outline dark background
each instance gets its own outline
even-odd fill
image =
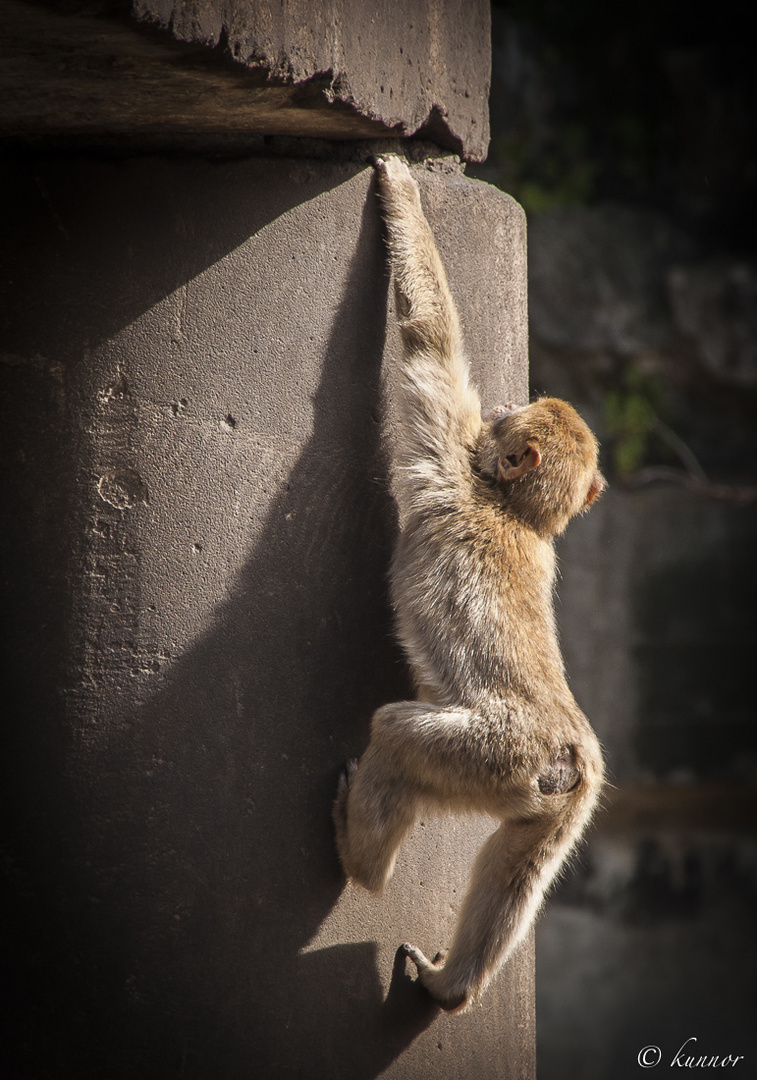
[[[230,395],[215,354],[229,311],[212,312],[235,292],[221,265],[257,227],[285,221],[291,181],[296,205],[326,196],[304,165],[269,192],[274,208],[255,207],[231,166],[138,163],[138,183],[119,154],[95,152],[89,164],[45,166],[44,151],[20,179],[10,231],[19,240],[2,281],[23,339],[9,342],[6,440],[18,482],[5,473],[18,515],[3,532],[2,574],[11,619],[5,658],[17,703],[4,789],[13,844],[3,851],[5,951],[16,979],[13,1006],[3,1017],[28,1077],[245,1074],[255,1054],[296,1075],[300,1052],[290,1040],[285,1061],[264,1015],[250,1019],[247,1002],[267,995],[296,1017],[299,1040],[322,1038],[346,1075],[375,1075],[414,1041],[418,1029],[385,1022],[376,958],[362,947],[298,952],[343,886],[332,852],[328,807],[338,759],[359,749],[371,709],[386,693],[385,669],[402,684],[402,664],[385,636],[377,658],[374,626],[387,616],[383,594],[360,591],[355,580],[378,581],[389,551],[387,494],[354,481],[315,500],[312,494],[338,461],[345,477],[364,477],[377,443],[378,350],[361,348],[365,327],[386,325],[371,283],[385,279],[375,212],[346,242],[364,268],[355,290],[348,257],[340,261],[346,306],[332,313],[318,248],[295,304],[284,288],[267,317],[278,342],[280,322],[308,296],[322,315],[323,379],[291,387],[292,356],[279,355],[258,388],[264,406]],[[516,195],[530,218],[531,389],[573,399],[600,434],[611,491],[563,540],[558,613],[571,684],[606,745],[611,787],[591,838],[555,892],[538,926],[538,1023],[541,1079],[638,1076],[638,1050],[659,1044],[665,1068],[687,1038],[706,1054],[744,1054],[743,1076],[755,1062],[755,754],[753,693],[756,401],[755,96],[748,35],[734,4],[701,14],[681,4],[638,4],[631,10],[583,2],[498,5],[494,8],[493,139],[488,163],[470,171]],[[311,419],[321,458],[306,437],[275,468],[288,478],[209,633],[178,668],[155,650],[151,626],[132,636],[129,560],[145,539],[118,509],[103,503],[89,534],[94,461],[69,441],[79,393],[126,462],[149,410],[159,431],[195,424],[219,452],[219,477],[259,476],[260,449]],[[200,272],[210,274],[194,313],[205,331],[196,338],[219,380],[199,417],[186,374],[203,365],[154,362],[168,379],[161,399],[148,400],[138,327],[125,389],[106,347],[89,384],[65,383],[64,368],[89,379],[90,354]],[[239,718],[254,697],[265,697],[269,725],[299,708],[309,732],[313,702],[327,723],[337,711],[346,743],[292,755],[285,723],[264,753],[280,755],[294,786],[235,817],[242,795],[257,784],[256,732]],[[491,372],[492,342],[475,352],[492,294],[476,280],[486,247],[440,212],[474,363]],[[87,614],[72,610],[67,575],[79,582],[84,563],[102,605],[124,603],[124,632],[99,671],[87,668],[89,641],[67,639]],[[314,589],[310,564],[329,521],[354,512],[355,490],[365,502],[359,534],[340,532],[338,572]],[[127,688],[128,713],[97,727],[95,683],[62,680],[60,667],[73,650],[86,673]],[[93,230],[97,260],[85,251],[77,265],[97,303],[77,309],[82,284],[55,262],[71,240],[68,200]],[[248,849],[249,834],[287,823],[274,807],[299,816],[278,876],[260,874],[268,848]],[[263,892],[269,914],[255,942],[265,979],[252,979],[238,936],[250,899]],[[325,251],[366,202],[363,192],[304,232]],[[213,537],[182,536],[191,588],[203,586],[202,555],[212,557]],[[153,507],[183,466],[175,457],[154,463]],[[288,544],[285,522],[316,505],[321,525]],[[89,725],[72,736],[63,720],[66,695],[80,695]],[[486,1049],[475,1023],[506,1027],[489,998],[489,1012],[472,1015],[466,1045]],[[357,409],[334,449],[335,402],[348,392]],[[313,801],[297,783],[316,750],[324,754]],[[155,886],[168,867],[184,904],[177,912]],[[68,849],[55,838],[79,834],[59,808],[85,820],[91,835]],[[250,672],[246,651],[257,626],[269,659]],[[224,846],[235,839],[247,877],[229,879]],[[330,655],[327,619],[341,619],[345,656]],[[72,508],[93,549],[79,551],[66,532]],[[184,363],[167,308],[160,346]],[[241,729],[252,748],[241,771],[228,749]],[[209,986],[232,1003],[208,1024]],[[349,716],[337,684],[346,668],[354,673]],[[464,1017],[445,1036],[465,1058]],[[227,955],[219,957],[209,925],[227,927]],[[143,279],[144,250],[155,248],[154,279]],[[380,1017],[366,1040],[354,1036],[366,1015]],[[139,749],[132,771],[124,770],[125,747]],[[296,1007],[313,986],[317,1001],[310,1011]],[[285,604],[292,588],[299,598],[295,619]],[[75,776],[61,769],[67,759],[84,763]],[[345,985],[350,1009],[329,996]],[[248,673],[238,685],[228,673],[236,665]],[[244,271],[265,294],[271,282]],[[186,932],[195,952],[172,944]],[[277,630],[261,633],[261,610]],[[309,922],[298,923],[301,892]],[[215,710],[202,731],[188,728]],[[304,682],[287,674],[304,663]],[[348,1051],[327,1038],[336,1029]],[[299,234],[283,236],[297,253]]]
[[[757,963],[755,807],[756,744],[754,698],[757,439],[757,277],[755,113],[757,102],[749,38],[738,4],[705,9],[677,3],[622,5],[518,1],[493,5],[492,147],[486,164],[471,170],[515,195],[528,211],[531,393],[555,393],[572,399],[599,432],[610,493],[562,540],[558,611],[570,682],[605,743],[611,786],[587,844],[553,894],[537,930],[537,1018],[539,1078],[639,1076],[638,1052],[649,1043],[660,1046],[664,1073],[681,1045],[693,1036],[687,1054],[745,1054],[740,1074],[751,1075],[757,1053],[753,1025]]]

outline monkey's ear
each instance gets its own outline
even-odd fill
[[[500,479],[504,481],[511,481],[538,467],[541,461],[541,455],[537,445],[529,441],[520,452],[499,459],[498,466],[498,474]]]

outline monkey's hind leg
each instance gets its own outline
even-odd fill
[[[417,967],[420,981],[443,1009],[460,1011],[477,998],[529,929],[543,900],[544,893],[583,830],[598,796],[599,781],[591,778],[566,794],[552,796],[556,805],[529,819],[506,819],[487,841],[477,856],[470,885],[463,903],[453,942],[446,957],[430,962],[416,946],[403,946]]]
[[[345,874],[371,892],[380,892],[392,875],[398,849],[415,821],[419,801],[406,781],[398,776],[374,749],[369,747],[359,763],[350,762],[341,776],[334,807],[337,847]]]

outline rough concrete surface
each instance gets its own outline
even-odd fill
[[[324,73],[329,76],[329,92],[334,99],[354,104],[362,115],[382,120],[389,128],[399,124],[407,135],[431,126],[429,134],[439,145],[459,149],[477,161],[485,157],[488,149],[488,100],[491,65],[489,0],[381,0],[367,4],[360,0],[335,0],[314,6],[309,0],[293,0],[279,8],[264,0],[248,0],[231,10],[220,0],[197,0],[189,6],[179,0],[132,0],[137,17],[168,27],[178,40],[214,44],[224,40],[235,59],[297,83]]]
[[[485,0],[390,0],[367,5],[360,0],[332,0],[328,4],[299,0],[285,5],[256,0],[231,5],[205,0],[189,3],[166,0],[108,0],[95,6],[70,0],[42,5],[20,0],[4,0],[0,13],[0,137],[25,138],[118,136],[131,139],[182,134],[281,135],[342,139],[419,136],[474,161],[484,159],[489,145],[488,98],[491,64],[489,3]]]
[[[371,170],[352,165],[259,159],[233,162],[36,156],[6,167],[0,408],[3,453],[0,567],[6,628],[4,691],[8,739],[0,785],[8,812],[2,849],[8,909],[2,921],[12,978],[8,1075],[91,1078],[318,1078],[531,1077],[534,1069],[532,953],[526,947],[507,966],[480,1006],[461,1018],[438,1014],[394,954],[405,938],[431,951],[448,942],[474,850],[490,827],[485,821],[426,821],[417,825],[385,896],[373,898],[342,881],[334,852],[330,808],[340,764],[364,748],[373,707],[409,692],[403,661],[392,641],[385,578],[394,525],[379,440],[380,372],[398,350]],[[487,403],[526,396],[525,233],[522,211],[499,191],[467,180],[449,166],[418,172],[460,307],[473,365]]]

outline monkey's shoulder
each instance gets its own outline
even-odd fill
[[[410,519],[406,525],[405,538],[422,558],[425,552],[429,558],[449,557],[456,562],[467,561],[473,566],[486,567],[498,576],[504,566],[521,569],[537,576],[552,576],[555,563],[554,547],[551,541],[540,536],[532,529],[507,512],[506,508],[495,502],[472,498],[438,503],[431,511]]]

